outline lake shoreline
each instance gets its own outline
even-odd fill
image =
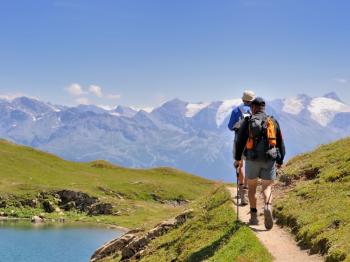
[[[56,219],[52,219],[38,223],[33,223],[30,218],[24,218],[8,217],[0,216],[0,222],[6,221],[7,222],[19,222],[23,221],[24,222],[28,222],[29,224],[36,225],[42,224],[43,225],[51,225],[49,224],[56,225],[87,225],[99,227],[104,227],[108,229],[113,229],[118,230],[124,233],[125,233],[131,230],[130,229],[125,227],[109,224],[95,222],[77,221],[64,221]]]

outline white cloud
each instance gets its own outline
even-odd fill
[[[121,95],[117,94],[110,94],[106,95],[106,98],[112,100],[116,100],[121,98]]]
[[[341,84],[345,84],[349,82],[348,79],[342,78],[336,78],[333,80]]]
[[[89,88],[89,92],[97,96],[98,97],[103,97],[102,88],[100,86],[94,85],[90,85]]]
[[[81,98],[77,98],[75,101],[79,104],[86,105],[90,104],[90,102],[88,98],[84,97],[79,97]]]
[[[66,88],[66,89],[70,95],[75,96],[79,96],[84,94],[87,92],[84,92],[82,88],[79,84],[75,83],[72,84]]]

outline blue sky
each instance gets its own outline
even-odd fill
[[[145,106],[154,106],[166,100],[177,97],[191,102],[221,100],[240,96],[243,89],[252,89],[266,98],[285,97],[303,93],[315,96],[334,90],[346,101],[350,101],[350,1],[342,0],[197,0],[41,0],[5,0],[0,2],[0,95],[25,94],[55,103],[72,105],[79,102],[112,105],[119,104]]]

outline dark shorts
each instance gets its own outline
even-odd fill
[[[246,160],[245,163],[245,175],[247,179],[253,179],[260,178],[264,180],[274,180],[276,177],[276,172],[275,161],[256,161]]]

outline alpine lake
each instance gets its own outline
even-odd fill
[[[83,223],[76,223],[72,224],[58,223],[50,224],[46,223],[38,224],[33,224],[27,221],[22,221],[0,221],[0,262],[88,262],[94,251],[107,242],[122,235],[124,232],[119,229],[102,226]]]

